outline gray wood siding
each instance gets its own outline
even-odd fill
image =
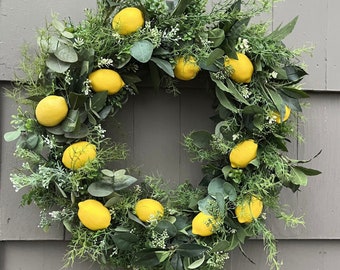
[[[340,41],[338,33],[340,26],[338,15],[340,1],[332,0],[287,0],[276,4],[273,12],[267,16],[272,18],[274,29],[281,23],[286,23],[299,14],[299,20],[295,30],[286,40],[288,46],[295,48],[305,45],[314,47],[313,56],[305,55],[304,60],[308,68],[309,75],[302,86],[310,92],[311,98],[305,101],[310,103],[305,109],[306,123],[299,123],[299,129],[305,138],[305,143],[292,142],[293,155],[308,159],[322,149],[322,154],[309,165],[324,172],[320,176],[310,178],[308,187],[301,188],[302,192],[295,194],[284,192],[281,200],[288,203],[297,215],[305,215],[306,226],[288,230],[279,222],[269,217],[268,222],[278,239],[279,256],[284,262],[283,270],[323,270],[338,269],[340,262],[340,209],[338,205],[340,190],[338,183],[340,179],[339,160],[340,145],[338,141],[339,132],[340,68],[338,64]],[[160,174],[173,185],[188,179],[196,184],[200,179],[200,164],[192,164],[180,143],[184,134],[193,129],[210,129],[211,124],[208,118],[212,113],[209,94],[199,87],[186,87],[179,97],[175,98],[167,94],[154,92],[149,88],[143,88],[138,96],[132,98],[125,108],[119,113],[118,118],[121,123],[118,127],[116,122],[106,123],[105,128],[115,137],[123,138],[130,145],[130,155],[128,161],[115,164],[116,166],[137,165],[142,172]],[[62,259],[67,243],[63,228],[57,224],[46,234],[38,227],[39,211],[35,206],[20,208],[21,192],[16,193],[9,180],[9,174],[18,161],[12,156],[15,145],[3,142],[3,133],[10,130],[10,123],[11,114],[15,113],[16,105],[1,94],[0,99],[0,163],[0,270],[56,270],[62,266]],[[25,41],[35,44],[35,31],[50,20],[51,11],[59,13],[61,17],[70,17],[74,20],[82,19],[84,7],[95,7],[95,0],[72,1],[32,0],[0,0],[0,89],[9,88],[20,59],[20,48]],[[266,259],[261,240],[251,240],[243,247],[247,254],[256,264],[252,264],[238,251],[233,252],[226,268],[232,270],[262,270],[269,269],[265,264]],[[77,263],[73,269],[99,269],[98,266],[85,263]],[[112,132],[114,126],[116,131]]]

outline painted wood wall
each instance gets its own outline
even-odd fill
[[[299,20],[294,33],[285,41],[289,47],[314,46],[313,56],[305,55],[303,59],[308,67],[309,76],[304,82],[304,88],[310,92],[309,106],[305,108],[306,123],[299,123],[299,128],[305,138],[305,144],[292,143],[292,149],[299,158],[309,158],[322,149],[322,155],[310,165],[324,172],[321,176],[310,178],[309,185],[297,194],[285,193],[282,197],[283,202],[289,203],[296,213],[304,215],[306,226],[292,230],[284,228],[282,224],[269,218],[268,222],[278,238],[279,256],[284,262],[283,270],[324,270],[339,269],[340,261],[340,208],[338,204],[340,197],[340,172],[338,168],[340,145],[338,138],[340,123],[340,77],[339,55],[340,39],[338,33],[340,26],[338,11],[340,7],[340,1],[332,0],[288,0],[277,4],[268,18],[272,18],[274,27],[287,22],[299,14]],[[124,135],[131,148],[128,164],[142,164],[141,171],[159,173],[174,184],[189,178],[194,182],[200,178],[200,170],[198,164],[191,164],[180,144],[183,134],[193,129],[212,128],[208,118],[211,114],[209,93],[200,88],[184,87],[181,97],[175,98],[163,93],[155,93],[148,89],[142,89],[141,94],[132,99],[119,115],[122,124],[118,131]],[[17,162],[12,155],[15,145],[3,142],[3,133],[10,130],[9,122],[16,109],[16,105],[1,94],[0,99],[1,164],[0,171],[0,270],[56,270],[62,266],[62,258],[67,242],[67,236],[61,226],[55,225],[47,234],[38,229],[39,211],[33,206],[20,208],[21,193],[14,191],[9,180],[9,174]],[[50,12],[57,12],[62,17],[71,17],[73,21],[82,19],[84,7],[95,7],[95,0],[57,0],[0,0],[0,89],[8,88],[19,63],[21,46],[25,41],[34,44],[36,30],[50,20]],[[260,240],[251,240],[244,247],[245,252],[256,264],[252,264],[238,251],[233,252],[226,266],[230,270],[267,270],[265,254]],[[79,262],[71,269],[99,269],[99,266]],[[106,130],[112,130],[113,123],[107,123]]]

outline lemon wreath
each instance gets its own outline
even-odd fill
[[[272,0],[246,2],[246,9],[242,9],[241,0],[222,0],[207,11],[206,0],[181,0],[175,5],[172,1],[152,0],[99,0],[95,11],[86,9],[86,18],[76,25],[69,21],[60,21],[56,16],[49,25],[40,31],[38,36],[39,54],[33,58],[24,52],[23,70],[27,73],[8,94],[19,102],[18,112],[11,121],[15,130],[4,134],[7,141],[17,140],[16,156],[23,159],[22,168],[11,174],[10,178],[17,190],[30,187],[23,197],[23,204],[35,203],[42,211],[40,225],[45,229],[54,221],[61,221],[71,235],[65,263],[70,266],[76,259],[88,259],[110,269],[117,267],[128,269],[222,269],[230,251],[242,245],[247,238],[262,235],[269,263],[274,270],[280,268],[274,236],[265,223],[265,213],[271,211],[290,226],[301,224],[304,220],[286,212],[279,199],[280,191],[285,187],[295,192],[307,183],[307,175],[315,175],[320,172],[301,166],[307,161],[291,159],[286,155],[288,138],[298,138],[294,121],[290,121],[290,115],[298,116],[301,111],[300,99],[308,97],[300,88],[300,81],[306,73],[297,60],[303,49],[290,50],[281,42],[294,28],[296,18],[268,34],[266,23],[249,24],[250,19],[270,9]],[[180,81],[193,81],[200,76],[209,82],[209,91],[214,93],[213,105],[216,113],[212,119],[215,124],[215,131],[193,131],[184,136],[183,143],[194,161],[201,161],[203,177],[198,187],[186,182],[173,189],[168,188],[159,177],[141,176],[132,168],[106,168],[109,161],[127,158],[127,146],[106,137],[101,123],[118,112],[131,96],[137,94],[140,82],[147,81],[154,87],[176,95],[180,93]]]

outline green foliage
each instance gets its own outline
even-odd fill
[[[247,238],[262,235],[270,266],[274,269],[280,269],[275,238],[265,223],[266,212],[271,211],[288,226],[294,227],[303,223],[302,219],[286,211],[279,198],[282,189],[288,188],[295,192],[308,183],[308,176],[319,175],[319,171],[303,166],[311,160],[294,160],[287,156],[289,138],[297,138],[295,123],[290,119],[277,123],[277,115],[284,119],[286,105],[290,108],[294,117],[301,117],[301,99],[309,97],[298,85],[306,74],[299,62],[299,56],[305,49],[290,50],[284,45],[283,39],[293,31],[297,18],[268,34],[268,25],[264,23],[250,24],[251,18],[271,9],[272,0],[255,1],[222,0],[214,4],[210,12],[206,10],[207,0],[180,0],[176,6],[162,0],[98,0],[97,10],[86,10],[86,18],[77,25],[68,20],[63,21],[54,16],[52,22],[39,32],[38,42],[40,51],[36,57],[30,56],[28,47],[24,48],[22,67],[26,77],[18,79],[13,91],[6,93],[18,102],[18,111],[11,122],[14,129],[3,135],[6,142],[17,141],[16,156],[23,160],[22,167],[10,175],[15,189],[30,188],[23,196],[22,204],[34,203],[42,209],[40,226],[47,229],[53,221],[60,221],[72,235],[65,262],[69,267],[78,259],[90,260],[110,269],[117,267],[127,268],[180,270],[189,269],[222,270],[229,251],[242,246]],[[107,138],[101,124],[114,116],[124,105],[131,95],[137,94],[141,80],[175,95],[180,94],[180,85],[174,75],[175,58],[179,56],[193,56],[198,60],[201,76],[208,81],[207,88],[214,96],[215,115],[211,118],[216,126],[213,132],[200,130],[184,135],[183,144],[193,161],[201,162],[203,177],[198,187],[187,182],[170,189],[160,176],[142,176],[132,168],[112,168],[112,161],[127,159],[127,146]],[[63,96],[69,108],[66,118],[56,127],[44,127],[35,119],[34,108],[42,98],[51,94]],[[112,220],[107,229],[92,231],[83,226],[77,216],[78,203],[87,199],[94,199],[103,203],[109,210]],[[118,11],[129,6],[136,6],[144,13],[145,25],[133,34],[122,36],[112,30],[111,19]],[[67,169],[62,162],[63,152],[68,145],[84,140],[96,145],[96,157],[77,170]],[[126,84],[118,93],[111,95],[106,92],[94,92],[89,77],[89,73],[102,68],[116,70]],[[246,54],[254,66],[251,83],[236,83],[230,77],[234,69],[224,64],[225,59],[236,56],[237,51]],[[244,168],[233,168],[229,158],[231,152],[241,141],[253,139],[258,146],[256,157]],[[153,198],[164,205],[165,213],[161,220],[142,222],[135,213],[135,204],[142,198]],[[264,213],[250,223],[239,223],[234,209],[252,195],[257,196],[264,204]],[[203,237],[192,234],[192,221],[199,211],[211,214],[216,221],[213,236]]]

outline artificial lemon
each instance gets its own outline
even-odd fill
[[[137,202],[135,206],[135,211],[137,216],[141,221],[145,222],[149,222],[153,220],[158,220],[162,218],[164,214],[164,208],[161,203],[153,199],[147,199],[149,198],[145,199],[142,199]]]
[[[205,212],[201,212],[197,214],[192,221],[192,233],[197,235],[204,236],[208,236],[213,235],[216,224],[217,223],[215,219],[212,215],[204,213]]]
[[[197,63],[196,59],[192,56],[191,56],[187,58],[183,57],[178,57],[176,60],[175,68],[174,69],[174,73],[175,77],[181,80],[191,80],[195,78],[200,69],[199,65]]]
[[[261,200],[255,196],[251,196],[251,198],[242,202],[241,204],[237,205],[236,210],[235,208],[235,213],[239,223],[250,223],[255,219],[256,219],[261,215],[263,208],[263,204]]]
[[[288,120],[289,116],[290,116],[291,110],[288,106],[285,106],[285,112],[284,116],[283,121],[281,121],[281,116],[279,112],[275,112],[271,115],[275,116],[275,121],[280,124],[281,122],[286,122],[284,121]]]
[[[78,211],[78,216],[82,224],[89,229],[94,231],[107,228],[110,224],[111,220],[111,216],[109,210],[100,202],[96,200],[90,199],[86,200],[78,203],[79,210]]]
[[[112,21],[112,28],[121,35],[128,35],[134,33],[144,25],[144,19],[142,11],[140,9],[133,7],[127,7],[118,12],[114,17]]]
[[[112,95],[118,92],[125,84],[121,77],[117,72],[110,69],[98,69],[90,74],[88,78],[89,78],[92,89],[96,92],[101,92],[108,91],[108,95]]]
[[[47,127],[51,127],[55,126],[59,124],[64,120],[68,113],[68,107],[65,98],[55,95],[51,95],[42,99],[37,105],[35,111],[36,118],[39,124],[40,124]]]
[[[64,150],[62,158],[62,162],[65,166],[66,167],[72,170],[76,170],[82,167],[88,162],[94,160],[96,156],[96,146],[88,142],[84,141],[80,141],[69,146]]]
[[[227,58],[224,63],[225,67],[231,66],[233,70],[230,76],[230,78],[234,81],[238,83],[249,83],[251,80],[254,69],[252,62],[250,60],[245,54],[241,53],[237,53],[237,58],[239,59]]]
[[[255,140],[251,139],[249,139],[242,142],[241,142],[234,147],[230,153],[229,159],[232,167],[235,168],[245,168],[252,160],[256,158],[257,154],[258,144],[253,141]]]

